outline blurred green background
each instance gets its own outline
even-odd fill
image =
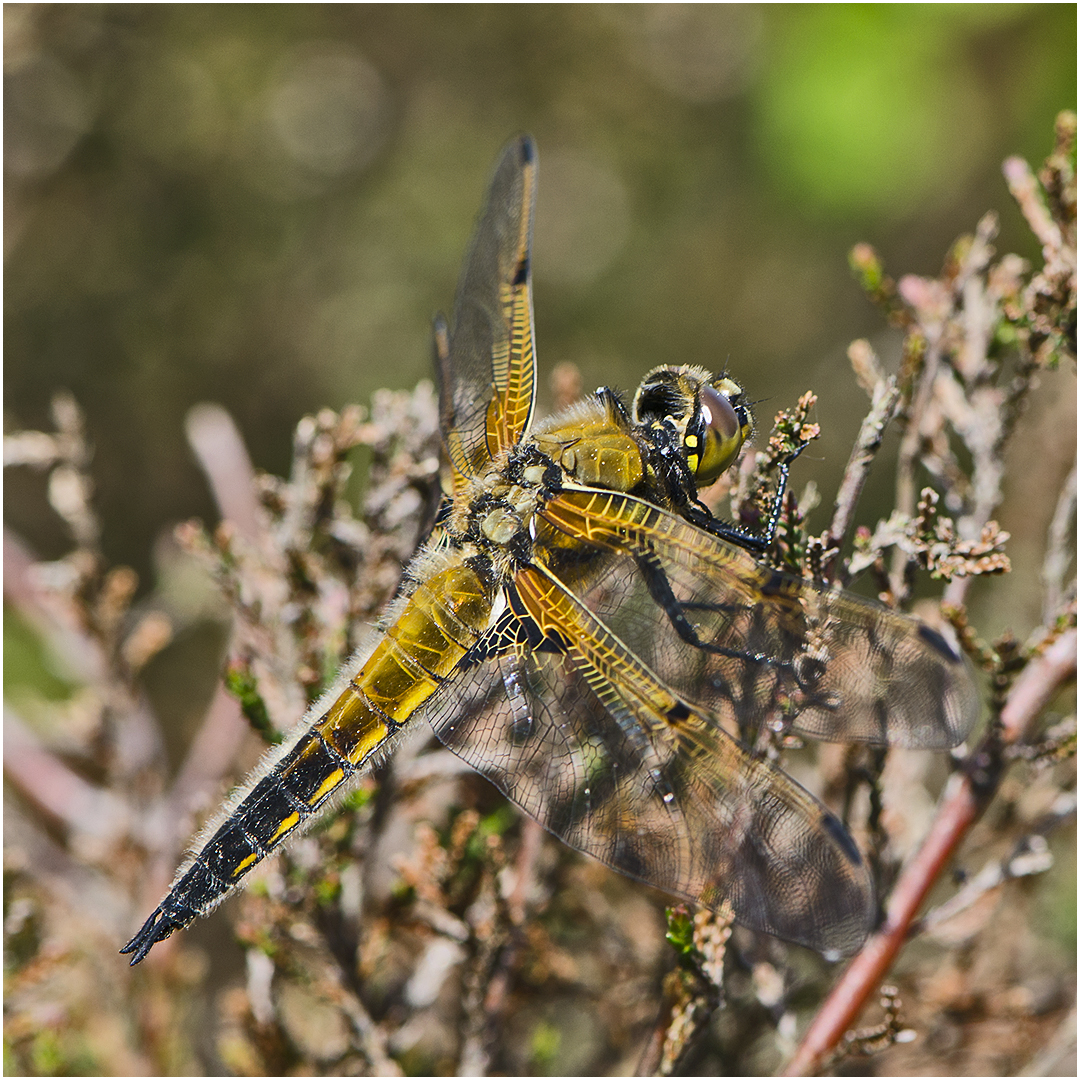
[[[1038,164],[1051,147],[1054,113],[1076,103],[1075,5],[863,6],[5,6],[5,427],[49,427],[47,404],[57,388],[69,388],[87,412],[106,555],[148,573],[155,537],[179,519],[215,516],[205,484],[183,440],[183,416],[195,402],[218,400],[237,418],[257,466],[280,472],[288,465],[291,428],[305,411],[367,399],[378,386],[407,387],[430,373],[430,316],[450,307],[465,245],[496,155],[509,134],[528,129],[538,138],[541,173],[535,245],[535,305],[542,380],[558,360],[579,364],[587,389],[605,383],[631,390],[648,367],[666,361],[728,368],[758,401],[762,425],[808,387],[818,392],[825,439],[800,462],[798,483],[815,476],[829,495],[865,406],[843,354],[850,339],[869,334],[887,357],[883,325],[848,275],[846,252],[859,239],[876,244],[891,272],[938,273],[947,245],[991,207],[1002,212],[1000,249],[1038,256],[1000,176],[1001,159],[1015,152]],[[6,517],[45,558],[60,555],[67,544],[36,477],[19,469],[7,477]]]

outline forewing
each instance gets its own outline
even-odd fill
[[[716,910],[729,906],[738,922],[826,952],[849,953],[863,941],[874,912],[867,868],[841,825],[824,807],[777,768],[753,757],[702,711],[688,708],[552,579],[530,570],[517,575],[519,601],[542,626],[549,642],[562,640],[564,651],[531,650],[523,644],[457,672],[425,711],[441,741],[503,790],[516,803],[562,839],[624,873]]]
[[[531,283],[530,251],[536,184],[536,149],[531,137],[519,136],[505,148],[498,163],[467,254],[457,293],[452,330],[437,319],[435,333],[435,355],[440,384],[440,421],[457,488],[467,478],[478,474],[498,453],[513,446],[527,429],[533,412],[535,377]]]
[[[964,738],[978,717],[979,699],[969,666],[933,628],[847,593],[827,590],[759,565],[747,552],[643,501],[608,491],[566,490],[548,503],[541,515],[565,534],[580,537],[614,557],[594,562],[603,572],[583,572],[575,587],[586,604],[671,687],[748,736],[772,720],[785,720],[794,730],[817,738],[938,749],[954,746]],[[550,546],[554,563],[561,558],[558,545]]]

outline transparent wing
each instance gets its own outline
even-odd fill
[[[502,789],[515,802],[563,840],[628,875],[717,909],[729,906],[740,923],[825,952],[851,953],[870,928],[873,906],[870,878],[856,848],[836,818],[780,770],[748,754],[708,713],[688,706],[668,689],[556,581],[539,571],[525,570],[516,576],[516,600],[531,634],[542,633],[547,646],[534,649],[522,644],[459,670],[424,711],[442,742]]]
[[[435,355],[440,384],[440,419],[456,488],[466,478],[476,475],[501,451],[513,446],[527,429],[533,412],[535,377],[531,288],[530,249],[536,185],[536,148],[529,136],[519,136],[505,148],[495,170],[466,258],[456,297],[453,324],[449,332],[440,318],[435,324]]]
[[[796,730],[816,738],[939,749],[958,745],[978,719],[980,701],[969,666],[933,628],[847,593],[821,589],[800,579],[760,566],[748,553],[638,499],[605,491],[568,490],[550,500],[541,516],[560,531],[548,535],[546,559],[590,609],[666,684],[748,738],[769,720],[784,719]],[[608,557],[583,558],[578,545],[565,545],[566,535],[581,538]]]

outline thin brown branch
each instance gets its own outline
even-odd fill
[[[204,403],[195,406],[189,411],[185,420],[185,431],[190,445],[208,481],[222,518],[231,521],[247,540],[254,542],[265,529],[255,495],[256,488],[254,470],[244,442],[230,414],[218,404]]]
[[[826,579],[832,578],[839,552],[854,519],[854,511],[872,463],[880,447],[885,427],[893,418],[900,403],[900,393],[896,378],[891,377],[879,381],[873,388],[871,408],[864,419],[844,473],[834,505],[834,514],[824,543],[825,551],[836,551],[824,566]]]
[[[941,359],[940,348],[936,342],[930,342],[927,347],[922,370],[913,403],[908,411],[907,427],[901,440],[897,466],[896,497],[896,510],[909,518],[915,511],[917,499],[916,468],[922,444],[921,420],[932,397]],[[904,581],[908,558],[906,553],[897,548],[894,555],[890,578],[890,587],[894,597],[901,598],[907,593]]]
[[[544,829],[533,818],[525,817],[522,822],[522,834],[515,864],[515,880],[507,900],[506,912],[512,928],[508,940],[498,956],[496,968],[486,987],[476,986],[474,996],[482,1002],[482,1008],[466,1008],[466,1015],[482,1017],[482,1022],[467,1030],[460,1056],[460,1075],[487,1075],[491,1057],[490,1047],[495,1044],[498,1030],[509,1003],[512,976],[517,969],[526,943],[523,931],[527,913],[526,904],[535,876],[536,861],[541,851]]]
[[[1042,191],[1035,175],[1027,161],[1017,156],[1011,156],[1003,163],[1002,170],[1010,191],[1032,231],[1043,247],[1047,260],[1062,247],[1063,239],[1060,229],[1053,220],[1042,199]]]
[[[130,917],[128,897],[107,867],[95,868],[81,855],[73,854],[51,838],[40,825],[15,807],[6,809],[4,822],[5,858],[18,865],[52,897],[60,902],[63,920],[99,930],[112,950],[112,942],[127,931]]]
[[[170,830],[176,838],[185,837],[190,833],[189,815],[219,785],[229,769],[249,728],[242,716],[238,702],[219,684],[201,725],[189,749],[183,765],[168,795]]]
[[[232,766],[249,727],[242,715],[237,701],[220,684],[169,793],[157,803],[145,817],[140,839],[152,857],[142,879],[138,904],[140,910],[154,906],[168,887],[174,873],[183,844],[195,831],[195,814],[214,803],[221,794],[222,781]]]
[[[507,899],[509,918],[516,928],[524,924],[526,917],[526,904],[534,882],[536,861],[539,856],[545,832],[543,826],[531,817],[523,817],[521,839],[515,866],[515,878],[513,887]]]
[[[974,907],[986,895],[1001,888],[1007,881],[1048,871],[1054,864],[1054,859],[1045,837],[1040,833],[1033,833],[1024,837],[1005,858],[992,860],[966,882],[962,888],[946,901],[926,914],[918,924],[921,930],[932,930]],[[1063,814],[1050,815],[1052,821],[1059,822]]]
[[[101,850],[128,829],[128,813],[125,804],[109,791],[92,785],[72,770],[45,747],[9,706],[4,707],[4,772],[19,790],[68,830],[94,842]]]
[[[1043,615],[1044,623],[1050,626],[1061,609],[1066,597],[1065,580],[1069,565],[1075,556],[1075,545],[1070,549],[1069,538],[1074,528],[1076,519],[1077,487],[1075,463],[1062,487],[1048,533],[1047,548],[1041,575],[1044,588]],[[1075,580],[1071,588],[1075,595]]]
[[[100,682],[107,667],[107,659],[99,641],[86,632],[72,604],[52,590],[43,588],[41,566],[22,538],[5,525],[3,548],[4,579],[3,584],[4,596],[45,640],[54,656],[60,658],[75,679],[89,683]]]
[[[320,962],[318,972],[320,988],[328,999],[334,1003],[348,1020],[359,1041],[360,1048],[372,1066],[374,1076],[402,1076],[402,1070],[390,1056],[385,1032],[373,1019],[357,996],[345,983],[340,969],[329,954],[320,944],[319,955]]]
[[[872,936],[841,977],[810,1026],[783,1076],[813,1075],[854,1022],[866,1002],[875,991],[907,938],[920,905],[973,823],[980,817],[1001,778],[1000,770],[980,770],[977,778],[972,770],[954,774],[946,788],[933,823],[922,846],[903,871],[890,898],[885,924]],[[988,740],[1000,739],[1006,746],[1023,736],[1063,684],[1075,676],[1077,638],[1075,629],[1060,636],[1024,670],[1011,691],[1001,714],[1001,724],[968,759],[976,764],[992,755]]]

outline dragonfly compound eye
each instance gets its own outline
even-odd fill
[[[699,484],[710,484],[733,463],[741,448],[749,428],[726,395],[710,386],[701,387],[700,398],[701,436],[702,445],[696,454],[691,446],[688,462],[694,470]]]

